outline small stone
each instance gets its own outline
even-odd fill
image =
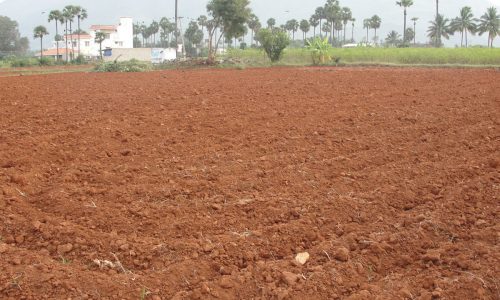
[[[219,204],[212,204],[211,207],[212,209],[217,210],[221,210],[222,208],[223,207]]]
[[[38,221],[34,221],[32,224],[35,229],[38,230],[39,230],[42,224],[42,223]]]
[[[293,273],[287,271],[283,271],[282,274],[282,280],[287,284],[291,286],[295,284],[299,280],[299,276]]]
[[[123,156],[129,156],[131,154],[131,150],[125,149],[127,150],[123,150],[119,153]]]
[[[338,260],[343,262],[347,262],[349,259],[349,255],[350,251],[347,248],[343,247],[338,247],[334,253],[334,258]]]
[[[23,237],[25,236],[20,235],[15,237],[15,241],[18,245],[19,244],[23,243],[25,238]]]
[[[207,253],[211,252],[214,248],[213,244],[209,243],[205,244],[203,247],[203,251]]]
[[[399,294],[402,298],[403,299],[413,299],[413,296],[409,289],[406,287],[402,288],[399,292]]]
[[[309,253],[307,252],[301,252],[303,253],[298,253],[295,258],[295,259],[299,264],[304,265],[306,264],[310,257]]]
[[[428,250],[426,254],[422,258],[424,262],[428,262],[439,263],[441,259],[441,254],[439,251],[435,250]]]
[[[69,243],[68,244],[60,245],[57,247],[57,252],[63,254],[71,252],[73,248],[73,245]]]
[[[6,252],[7,252],[7,245],[5,244],[0,244],[0,254],[2,254]]]
[[[231,276],[223,276],[220,281],[219,285],[223,288],[225,289],[229,289],[233,287],[234,285],[230,277]]]

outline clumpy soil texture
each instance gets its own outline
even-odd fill
[[[173,71],[133,74],[71,74],[0,78],[0,299],[473,299],[499,299],[500,277],[499,168],[500,72],[493,70],[275,68],[271,69]]]

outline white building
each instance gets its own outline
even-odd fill
[[[118,25],[92,25],[88,31],[88,34],[80,34],[80,44],[78,41],[78,35],[76,34],[67,35],[63,36],[63,41],[53,42],[53,48],[43,52],[43,56],[51,56],[57,58],[56,49],[59,42],[59,59],[66,59],[66,46],[67,44],[69,54],[75,53],[75,57],[79,53],[87,58],[92,58],[101,57],[99,52],[100,44],[95,42],[95,37],[97,32],[101,32],[105,33],[106,37],[102,44],[102,50],[121,48],[133,48],[133,19],[130,17],[121,17]]]

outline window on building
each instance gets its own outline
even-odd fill
[[[73,47],[77,47],[77,42],[75,41],[73,41],[72,44]]]
[[[90,47],[90,41],[86,41],[85,43],[85,47]]]
[[[116,45],[120,47],[123,47],[123,42],[119,41],[118,41],[114,43],[116,44]]]
[[[108,32],[106,35],[105,33],[105,38],[108,39],[110,39],[110,35]]]

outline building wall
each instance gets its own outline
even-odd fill
[[[104,56],[104,61],[125,61],[129,60],[134,59],[141,61],[156,63],[160,63],[166,60],[171,60],[175,59],[176,52],[174,48],[165,48],[167,49],[157,48],[113,48],[111,51],[111,56]]]

